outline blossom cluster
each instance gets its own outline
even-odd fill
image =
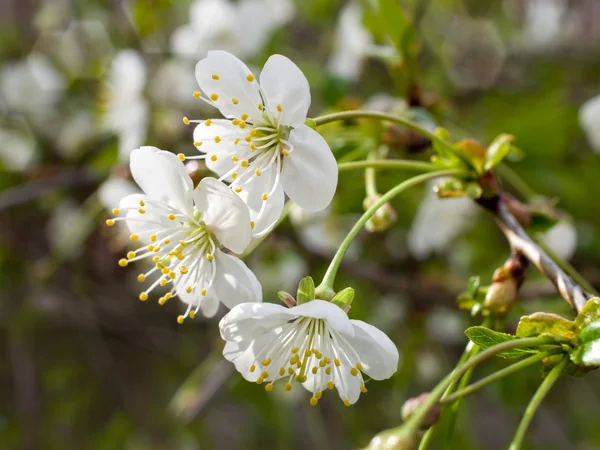
[[[195,124],[192,143],[200,153],[194,156],[179,155],[153,147],[140,147],[130,153],[131,175],[143,192],[123,197],[107,225],[122,221],[129,227],[131,243],[140,245],[118,261],[122,267],[141,260],[151,261],[150,269],[138,275],[138,282],[150,284],[138,296],[142,302],[159,292],[159,305],[178,297],[187,307],[177,319],[179,323],[200,313],[207,317],[215,316],[221,303],[232,310],[220,321],[221,336],[226,342],[223,354],[247,380],[262,384],[270,392],[276,380],[285,379],[284,389],[289,391],[295,381],[314,394],[309,402],[315,406],[325,389],[337,389],[345,405],[356,402],[361,392],[366,392],[365,376],[375,379],[389,378],[398,368],[398,350],[383,332],[368,324],[348,318],[347,311],[334,302],[312,297],[307,301],[292,301],[284,306],[262,302],[262,288],[255,275],[239,257],[252,241],[270,232],[281,217],[286,197],[307,211],[321,211],[330,204],[336,190],[338,174],[337,163],[325,139],[306,123],[311,99],[308,81],[296,65],[283,55],[270,56],[258,79],[242,61],[226,51],[212,51],[197,64],[195,74],[200,89],[193,93],[194,97],[218,109],[224,119],[184,120],[185,125]],[[203,160],[216,177],[203,178],[195,187],[182,161],[189,159]]]

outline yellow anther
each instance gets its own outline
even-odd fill
[[[169,278],[174,279],[176,278],[176,274],[175,272],[171,272],[168,274]]]
[[[232,102],[235,106],[236,105],[240,102],[239,101],[238,99],[234,97],[233,99],[232,97]]]
[[[145,275],[143,274],[139,274],[137,278],[137,281],[140,282],[144,282],[145,280]]]
[[[358,370],[363,371],[363,367],[361,363],[359,362],[357,362],[356,367]]]
[[[249,161],[247,160],[242,160],[241,165],[243,168],[247,168],[249,164]]]
[[[169,220],[174,220],[176,219],[176,215],[172,213],[168,215]]]
[[[261,374],[261,377],[265,379],[267,379],[269,377],[269,373],[265,371],[264,370]]]
[[[349,400],[348,399],[344,399],[343,402],[345,406],[349,406],[351,405]]]
[[[318,399],[315,397],[311,397],[310,401],[309,402],[311,406],[316,406],[318,402]]]
[[[279,370],[279,374],[280,376],[284,376],[285,374],[285,368],[283,367],[282,366]]]
[[[254,137],[255,135],[256,137],[257,131],[256,129],[252,129],[250,132],[250,136]]]
[[[186,289],[185,289],[188,294],[192,292],[192,288],[191,286],[187,286]]]
[[[212,119],[206,119],[204,123],[207,127],[212,125]]]
[[[212,254],[208,253],[207,252],[206,257],[209,261],[213,261],[214,260],[214,256]]]
[[[181,274],[184,275],[188,273],[189,272],[187,268],[183,267],[182,267],[179,269]]]
[[[185,319],[183,315],[179,315],[177,318],[177,323],[179,324],[183,324],[184,320]]]
[[[180,240],[179,243],[179,245],[183,246],[181,247],[186,247],[187,244],[186,243],[184,240]]]
[[[245,113],[241,115],[241,120],[244,121],[248,119],[249,115]]]
[[[236,156],[232,156],[231,160],[234,162],[240,161],[238,160],[240,159]]]
[[[319,367],[324,367],[326,366],[326,362],[324,360],[320,360],[322,361],[319,361]]]
[[[252,151],[256,150],[256,145],[254,143],[250,143],[249,146]]]
[[[287,149],[283,149],[282,152],[283,156],[289,156],[289,151]]]
[[[331,381],[329,381],[327,385],[327,387],[329,390],[333,390],[334,388],[334,383]]]
[[[211,161],[216,162],[218,158],[217,155],[213,154],[210,158]]]
[[[152,245],[148,245],[147,248],[148,251],[153,251],[155,247]]]
[[[259,103],[258,106],[258,110],[260,111],[264,110],[262,109],[264,108],[262,103]]]
[[[168,299],[172,298],[172,294],[170,293],[166,293],[168,294],[165,294],[164,298],[167,300],[170,300]]]
[[[242,122],[240,122],[239,127],[240,129],[244,129],[246,128],[246,124],[243,120]]]
[[[178,254],[177,257],[178,260],[182,260],[184,259],[184,255],[180,254]]]
[[[334,363],[338,368],[341,364],[341,363],[339,359],[337,358],[334,359]]]
[[[261,172],[259,168],[258,167],[255,171],[255,175],[257,176],[261,176]]]
[[[234,142],[234,145],[237,145],[239,143],[240,139],[239,138],[235,138],[233,142]]]
[[[245,141],[249,143],[250,141],[251,143],[252,136],[248,135],[245,137]]]
[[[237,194],[238,193],[242,192],[242,188],[238,186],[234,188],[234,190]]]
[[[142,199],[141,201],[140,199],[139,204],[141,207],[145,206],[145,203]]]
[[[269,365],[271,362],[271,358],[266,358],[261,361],[261,363],[264,367],[265,366]]]
[[[252,229],[255,227],[255,223],[254,221],[250,221],[251,230]]]
[[[213,74],[212,77],[213,80],[219,80],[220,78],[217,74]]]
[[[352,376],[357,376],[358,374],[358,370],[354,367],[350,369],[350,372]]]
[[[187,117],[183,117],[183,123],[186,125],[190,125],[190,122],[188,118]]]
[[[289,375],[293,375],[294,373],[294,369],[291,367],[288,368],[288,373]]]
[[[160,260],[160,256],[156,255],[158,256],[155,256],[152,258],[152,262],[156,263],[156,262]]]
[[[221,142],[221,138],[219,136],[215,136],[214,141],[215,143],[219,143]]]
[[[196,142],[195,141],[193,145],[197,147],[203,146],[202,145],[203,143],[199,141]]]
[[[315,356],[317,359],[321,359],[322,357],[322,353],[317,350],[315,354]]]
[[[261,377],[258,377],[256,381],[257,384],[262,384],[264,381],[265,380]]]
[[[317,399],[321,399],[322,395],[322,392],[320,391],[318,391],[314,393],[314,395]]]
[[[206,296],[207,293],[207,289],[205,288],[204,287],[201,291],[201,295]]]
[[[158,253],[161,249],[162,248],[158,246],[156,247],[155,247],[153,251],[156,253]]]
[[[161,272],[166,275],[171,271],[168,268],[164,267],[163,267],[161,271]]]
[[[326,374],[329,375],[331,374],[331,367],[327,367],[325,370]]]
[[[165,246],[166,245],[170,244],[171,241],[169,239],[165,239],[163,242]]]
[[[271,392],[273,389],[273,384],[271,383],[269,383],[265,385],[265,389],[267,392]]]
[[[116,215],[120,214],[120,209],[116,208],[112,210],[112,212],[115,216]]]
[[[324,360],[326,364],[332,363],[331,362],[330,358],[326,357],[325,356]]]
[[[151,243],[152,242],[156,242],[157,238],[158,237],[154,234],[150,236]]]
[[[130,240],[135,241],[137,241],[139,239],[139,235],[135,234],[131,234],[130,236]]]
[[[189,316],[192,320],[193,319],[195,318],[195,314],[194,310],[191,310],[189,314]]]
[[[276,107],[277,111],[280,112],[282,111],[282,108],[280,104],[279,103]]]
[[[305,350],[304,355],[305,358],[307,358],[311,356],[312,354],[310,350]]]
[[[251,82],[255,80],[255,78],[253,74],[248,74],[246,78],[248,82]]]
[[[255,365],[253,365],[249,368],[249,372],[252,373],[254,372],[256,368]]]
[[[160,297],[158,301],[158,304],[162,306],[166,303],[167,299],[166,297]]]
[[[284,387],[285,390],[287,391],[291,391],[292,387],[292,384],[288,382]]]
[[[180,161],[185,161],[185,155],[183,153],[179,153],[177,156]],[[195,146],[198,143],[194,143]]]
[[[197,91],[195,91],[194,90],[193,95],[195,98],[199,98],[201,96],[201,92]]]
[[[312,371],[313,374],[317,374],[318,370],[318,367],[316,366],[314,366],[311,371]]]
[[[292,353],[298,353],[299,349],[298,347],[294,347],[292,350]]]
[[[240,120],[238,119],[233,119],[232,122],[233,125],[236,126],[240,123]]]
[[[139,300],[142,301],[146,301],[148,298],[148,294],[145,292],[143,292],[139,294]]]
[[[262,196],[262,200],[265,201],[268,199],[268,193],[263,193]]]
[[[219,97],[216,93],[212,93],[214,94],[211,94],[210,99],[213,101],[217,101]]]
[[[105,220],[107,221],[105,222],[107,226],[111,227],[115,225],[115,221],[112,219],[107,219],[109,220]]]
[[[365,393],[369,390],[363,385],[361,385],[360,388],[361,392]]]
[[[135,252],[131,251],[130,250],[127,254],[127,259],[133,259],[135,256]]]
[[[138,212],[141,214],[145,214],[146,212],[144,209],[140,208],[139,207]]]
[[[239,175],[238,172],[233,172],[231,175],[232,180],[235,180],[238,176]]]
[[[161,279],[159,284],[161,284],[159,285],[163,287],[167,284],[167,280],[166,278],[162,278],[164,279]]]
[[[128,261],[125,259],[123,258],[119,260],[118,264],[122,267],[126,267],[128,265]]]

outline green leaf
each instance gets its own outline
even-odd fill
[[[531,337],[546,334],[560,336],[573,340],[577,337],[578,328],[575,323],[555,314],[539,312],[531,315],[522,317],[517,328],[516,336],[520,338]]]
[[[600,297],[595,297],[590,299],[589,299],[575,320],[575,323],[578,327],[583,328],[596,320],[600,319]]]
[[[577,338],[577,347],[571,354],[571,360],[576,364],[580,366],[591,367],[600,367],[600,320],[589,323],[589,324],[581,330]]]
[[[482,326],[476,326],[467,329],[465,333],[469,339],[483,350],[505,342],[520,339],[509,334],[497,332]],[[498,353],[497,356],[505,358],[518,358],[530,353],[536,353],[538,350],[534,348],[517,348]]]
[[[470,297],[474,299],[477,296],[481,281],[479,276],[473,276],[469,278],[467,285],[467,292]]]
[[[405,38],[406,34],[410,32],[412,25],[408,17],[404,12],[398,0],[379,0],[379,22],[398,50],[400,54],[405,56],[406,45]]]
[[[315,287],[313,279],[309,276],[308,276],[300,280],[296,299],[298,305],[311,301],[315,299]]]
[[[514,139],[514,136],[506,134],[502,134],[497,137],[494,140],[490,145],[487,150],[486,159],[484,166],[484,168],[486,171],[491,169],[500,163],[509,153],[511,149],[511,143]]]

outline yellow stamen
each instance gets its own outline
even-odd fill
[[[192,288],[191,286],[187,286],[186,289],[186,291],[188,294],[192,292]]]
[[[197,91],[195,91],[194,90],[193,95],[195,98],[199,98],[201,96],[201,92]]]
[[[186,125],[190,125],[190,122],[188,118],[187,117],[183,117],[183,123]]]
[[[183,153],[179,153],[177,156],[180,161],[185,161],[185,155]],[[194,143],[195,146],[198,143]]]
[[[213,101],[217,101],[219,97],[216,93],[212,93],[214,94],[211,94],[210,99]]]
[[[309,402],[311,406],[316,406],[318,402],[318,399],[315,397],[311,397],[310,401]]]
[[[139,294],[139,300],[142,301],[146,301],[148,298],[148,294],[145,292],[143,292]]]
[[[214,256],[212,254],[208,253],[207,253],[206,257],[209,261],[213,261],[214,260]]]
[[[205,123],[204,121],[205,126],[211,126],[212,122],[212,119],[207,119],[206,121],[205,119]]]
[[[246,78],[248,82],[251,82],[255,80],[255,78],[253,74],[248,74]]]
[[[271,392],[273,389],[273,385],[272,383],[268,383],[265,387],[265,389],[267,392]]]
[[[329,390],[333,390],[334,388],[334,383],[331,381],[329,381],[327,385],[327,387]]]
[[[115,216],[116,215],[120,214],[120,209],[116,208],[112,210],[112,212]]]
[[[201,290],[201,294],[204,296],[206,296],[207,290],[208,289],[204,288]]]
[[[118,263],[120,267],[126,267],[128,265],[128,261],[127,260],[123,258],[124,259],[120,259]]]
[[[107,221],[105,222],[107,226],[111,227],[115,225],[115,221],[112,219],[107,219],[109,220],[105,220]]]
[[[242,113],[241,120],[243,121],[247,120],[249,116],[248,114],[244,113],[243,115]]]
[[[264,108],[262,103],[259,103],[258,106],[258,110],[262,111],[263,109]]]
[[[140,282],[144,282],[145,280],[145,275],[143,274],[139,274],[137,278],[137,281]]]
[[[349,400],[348,399],[344,399],[343,403],[344,403],[345,406],[349,406],[351,405]]]
[[[234,190],[237,194],[238,193],[242,192],[242,188],[238,186],[234,188]]]
[[[261,362],[263,366],[266,366],[270,364],[271,362],[271,358],[267,358],[263,360],[261,361],[263,362]]]
[[[350,372],[352,376],[357,376],[358,374],[358,370],[354,367],[350,369]]]
[[[281,112],[282,110],[282,108],[280,104],[279,103],[276,107],[278,112]]]
[[[179,324],[183,324],[185,318],[183,317],[185,316],[179,315],[177,318],[177,323]]]
[[[172,221],[176,219],[176,215],[172,213],[168,215],[169,220],[171,220]]]
[[[284,157],[285,156],[289,156],[289,151],[287,149],[283,149],[282,153]]]
[[[253,221],[250,222],[251,229],[253,229],[255,226],[255,222]]]
[[[255,365],[253,365],[249,368],[249,372],[253,373],[254,372],[256,368]]]
[[[139,235],[135,234],[131,234],[130,239],[130,240],[135,241],[139,239]]]
[[[219,136],[215,136],[214,141],[215,143],[219,143],[221,142],[221,138]]]
[[[241,166],[244,168],[247,168],[249,164],[249,161],[248,160],[244,160],[241,162]]]
[[[322,392],[320,391],[316,391],[318,392],[315,392],[314,396],[318,399],[321,399],[322,395]]]
[[[131,251],[130,250],[127,254],[127,259],[133,259],[135,256],[135,252]]]
[[[194,310],[191,310],[189,314],[189,316],[192,320],[193,319],[195,318],[195,314]]]
[[[261,176],[261,172],[259,168],[258,167],[255,171],[255,175],[257,176]]]
[[[292,384],[288,382],[284,387],[285,390],[287,391],[291,391],[292,387]]]
[[[263,193],[262,196],[262,200],[265,201],[268,199],[268,193]]]
[[[365,393],[369,390],[363,385],[361,385],[360,388],[361,392]]]
[[[221,79],[220,78],[217,74],[213,74],[212,77],[212,79],[217,80]]]
[[[240,102],[239,101],[238,99],[234,97],[233,99],[232,97],[232,102],[235,106],[236,105]]]

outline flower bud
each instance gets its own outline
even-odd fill
[[[397,214],[389,202],[387,202],[379,208],[371,218],[366,222],[365,227],[369,232],[383,232],[392,226],[397,221]],[[380,194],[367,196],[362,204],[365,210],[369,209],[372,206],[380,199],[381,195]]]
[[[352,288],[348,287],[337,293],[331,301],[342,309],[344,310],[349,309],[352,302],[355,294]]]
[[[485,297],[484,304],[490,311],[497,315],[505,315],[516,301],[518,290],[518,281],[513,278],[508,278],[501,281],[497,281],[492,283],[487,292]]]
[[[373,438],[364,450],[417,450],[418,446],[418,438],[416,434],[402,430],[398,431],[393,430],[389,430],[380,433]]]
[[[290,308],[296,306],[297,302],[296,301],[292,295],[284,291],[279,291],[277,294],[279,299],[288,307]]]
[[[404,421],[407,421],[420,406],[427,400],[429,393],[427,392],[415,397],[411,398],[404,403],[401,410],[402,417]],[[437,404],[431,408],[421,424],[420,423],[421,429],[426,430],[435,424],[439,419],[441,412],[440,406]]]

